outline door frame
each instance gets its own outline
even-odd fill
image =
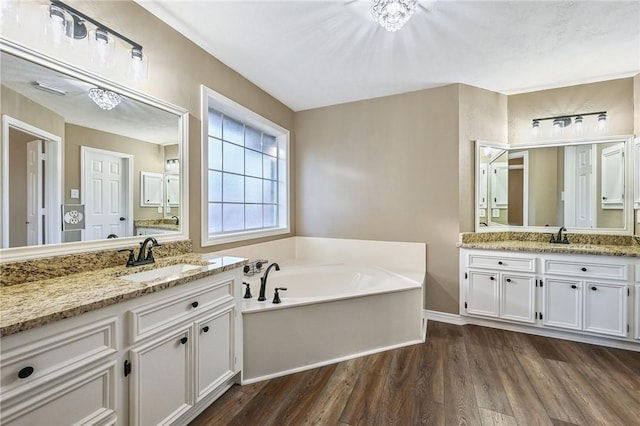
[[[45,202],[43,206],[47,213],[47,218],[44,233],[46,244],[56,244],[61,242],[61,214],[63,171],[62,162],[62,138],[32,125],[7,115],[2,114],[2,158],[1,165],[2,187],[2,206],[0,220],[2,221],[1,234],[2,248],[8,248],[9,244],[9,149],[9,129],[13,128],[43,140],[48,163],[45,169],[44,177],[49,185],[46,186]]]
[[[522,168],[523,172],[523,185],[522,189],[523,195],[523,226],[529,226],[529,205],[528,201],[529,197],[529,154],[528,150],[514,153],[508,153],[508,159],[523,158],[523,166],[509,166],[509,170],[514,169]]]
[[[126,216],[125,225],[127,231],[131,231],[131,235],[127,236],[134,236],[133,221],[133,172],[134,160],[133,155],[120,152],[101,149],[85,146],[81,146],[80,172],[81,176],[81,184],[80,188],[81,194],[80,203],[85,206],[85,215],[87,211],[86,206],[85,190],[88,186],[86,179],[85,166],[85,156],[90,153],[109,155],[122,158],[127,169],[124,174],[127,180],[125,187]],[[81,241],[85,241],[85,229],[81,229]]]

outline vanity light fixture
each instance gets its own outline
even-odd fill
[[[417,0],[371,0],[371,12],[373,19],[389,32],[394,32],[400,29],[411,17],[417,8]]]
[[[571,126],[572,122],[575,123],[575,128],[576,132],[582,132],[584,128],[584,116],[590,116],[597,115],[598,123],[598,127],[601,131],[606,127],[607,115],[606,111],[598,111],[600,112],[582,113],[571,115],[556,116],[552,117],[536,118],[532,120],[532,131],[535,135],[539,134],[540,121],[553,120],[553,128],[555,132],[560,131],[565,128]]]
[[[171,158],[173,159],[167,159],[166,161],[166,165],[165,170],[168,172],[178,172],[179,170],[179,159],[175,158]]]
[[[62,96],[66,95],[67,92],[65,90],[57,88],[41,82],[37,81],[33,81],[33,85],[37,88],[43,91],[58,95],[58,96]]]
[[[63,38],[83,40],[89,35],[89,41],[93,48],[94,54],[101,65],[110,65],[114,58],[115,42],[114,38],[121,40],[131,47],[129,58],[131,64],[129,70],[135,78],[146,78],[147,62],[146,55],[143,55],[143,47],[137,43],[70,6],[58,0],[52,0],[48,10],[50,21],[48,25],[54,45],[58,46]],[[96,27],[92,31],[88,31],[85,23],[89,23]]]
[[[97,88],[91,88],[88,93],[89,97],[101,108],[105,110],[110,110],[114,108],[119,105],[122,99],[120,95],[114,92],[105,89]]]

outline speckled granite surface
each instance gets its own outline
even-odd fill
[[[128,253],[115,250],[109,250],[60,256],[0,264],[1,277],[0,282],[1,287],[59,277],[63,277],[74,274],[99,270],[120,265],[125,265],[128,257]],[[153,248],[154,256],[157,260],[164,258],[192,252],[193,246],[190,240],[163,243],[160,247]],[[138,246],[133,247],[137,252]]]
[[[129,268],[123,265],[90,272],[79,273],[4,287],[0,288],[0,336],[5,336],[114,304],[168,288],[187,283],[200,278],[229,270],[244,265],[247,259],[232,257],[223,257],[207,260],[201,255],[191,253],[158,260],[155,264]],[[135,282],[120,277],[130,274],[182,263],[202,266],[176,276],[142,282]]]
[[[164,229],[165,230],[179,231],[179,225],[177,225],[175,219],[142,219],[138,220],[134,220],[134,226],[137,228],[143,227],[152,228]]]
[[[549,242],[551,233],[503,232],[489,233],[461,233],[459,238],[458,247],[465,248],[517,251],[552,253],[585,254],[596,255],[619,256],[640,257],[640,238],[636,236],[628,236],[597,234],[567,234],[570,244],[553,244]]]

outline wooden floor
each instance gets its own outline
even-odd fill
[[[640,353],[474,326],[457,326],[429,321],[428,336],[425,343],[352,360],[246,386],[234,386],[196,419],[190,425],[485,425],[640,425]]]

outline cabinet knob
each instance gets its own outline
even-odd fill
[[[506,282],[510,282],[509,283],[512,281],[509,277],[508,279],[507,277]]]
[[[586,272],[587,270],[587,268],[586,267],[582,267],[581,270],[582,272]]]
[[[209,326],[206,326],[202,328],[202,330],[205,334],[206,333],[209,331]]]
[[[194,308],[198,307],[199,303],[196,301],[195,301],[191,303],[191,306]]]
[[[184,345],[185,344],[187,343],[188,339],[187,337],[183,337],[180,339],[180,343]]]
[[[503,262],[501,261],[498,262],[499,265],[503,265]]]
[[[571,285],[572,290],[573,289],[577,289],[577,286],[575,285]]]
[[[490,279],[491,280],[495,280],[495,277],[491,276]]]
[[[593,286],[591,288],[592,291],[596,291],[597,289],[597,287]]]
[[[18,372],[18,376],[20,379],[24,379],[27,378],[34,373],[34,368],[30,366],[28,366],[23,368]]]

